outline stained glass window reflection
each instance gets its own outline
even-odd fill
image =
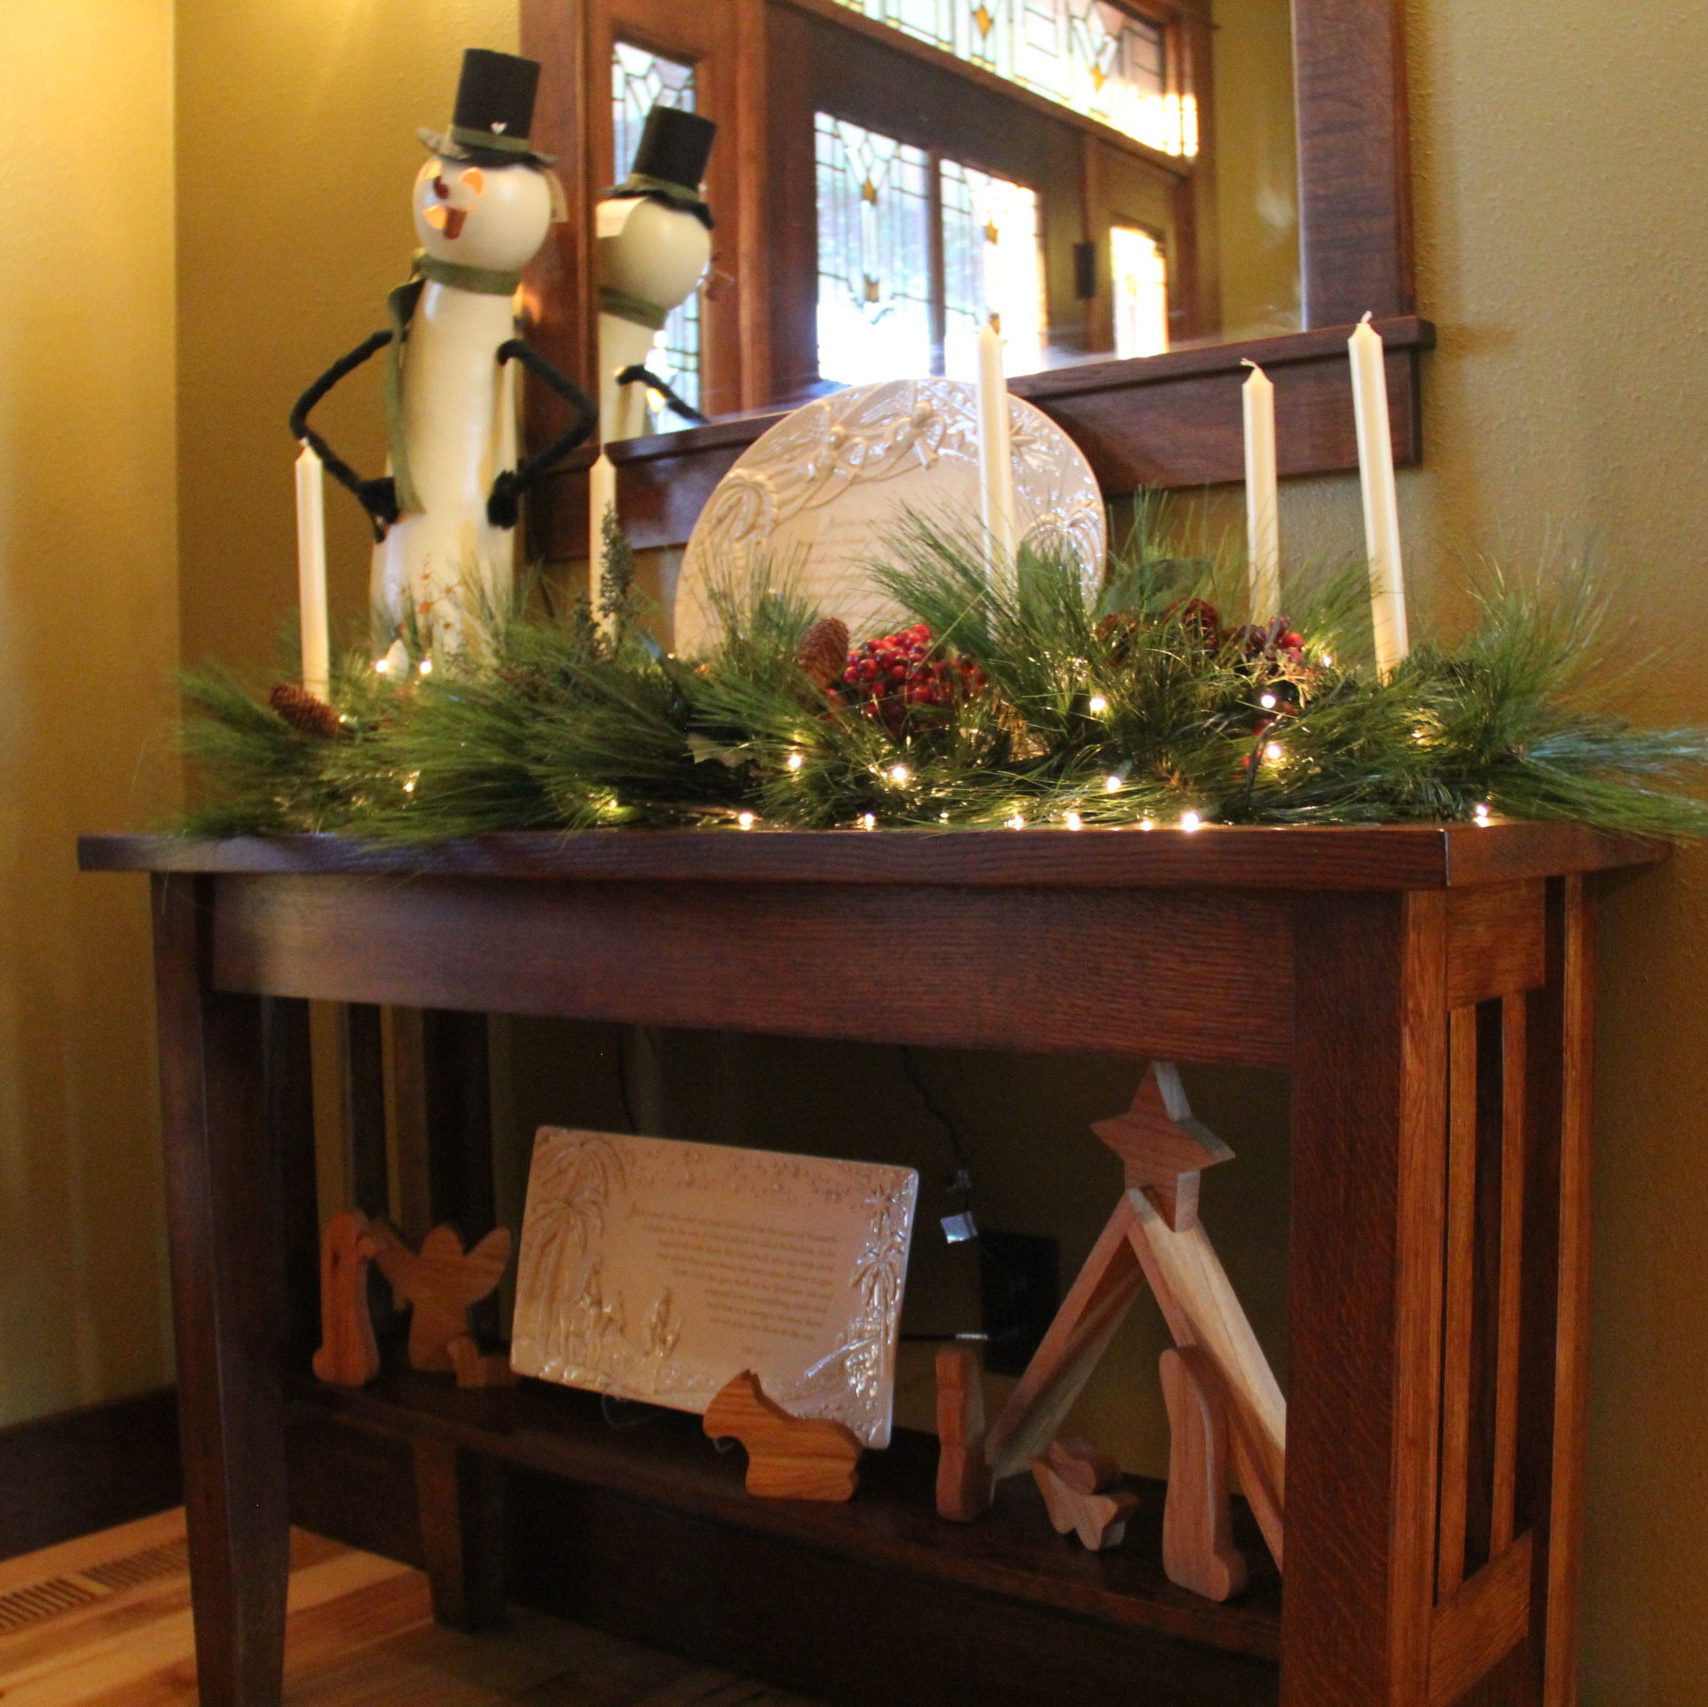
[[[827,113],[815,115],[819,249],[818,363],[820,378],[834,383],[863,384],[878,374],[976,378],[978,333],[993,317],[1003,329],[1011,371],[1029,371],[1043,365],[1047,320],[1039,197],[1032,189],[902,142]]]
[[[843,4],[1169,154],[1190,155],[1198,151],[1194,101],[1171,90],[1164,27],[1108,0],[840,0]]]
[[[1169,347],[1168,276],[1166,252],[1157,238],[1142,228],[1115,225],[1111,231],[1111,276],[1113,289],[1116,354],[1120,359],[1164,353]]]
[[[618,180],[627,176],[636,153],[647,115],[656,104],[692,110],[696,109],[695,67],[619,40],[614,45],[612,70],[614,153]],[[648,359],[648,365],[691,405],[700,406],[702,383],[700,296],[697,291],[669,315]],[[687,424],[665,413],[654,424],[660,428]]]
[[[929,161],[926,152],[824,112],[815,118],[819,265],[818,340],[820,378],[840,383],[863,383],[878,375],[926,374],[932,371],[933,311]]]
[[[974,379],[977,373],[977,336],[987,321],[995,319],[1007,345],[1007,366],[1011,372],[1029,372],[1044,364],[1047,317],[1039,200],[1032,189],[946,159],[941,164],[945,286],[944,372],[953,378]]]

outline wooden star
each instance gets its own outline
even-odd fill
[[[1197,1224],[1201,1169],[1232,1159],[1233,1152],[1192,1114],[1175,1066],[1155,1062],[1145,1075],[1128,1113],[1093,1125],[1093,1131],[1123,1159],[1127,1188],[1143,1190],[1173,1231],[1187,1231]]]

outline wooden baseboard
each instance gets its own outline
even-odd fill
[[[166,1388],[18,1424],[0,1431],[0,1559],[9,1558],[168,1509],[182,1501],[176,1390]]]

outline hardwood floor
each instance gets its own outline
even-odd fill
[[[422,1573],[299,1531],[294,1535],[287,1646],[288,1707],[493,1707],[506,1702],[538,1707],[815,1707],[801,1697],[542,1615],[513,1608],[506,1629],[475,1637],[435,1628]],[[8,1707],[196,1707],[188,1580],[180,1509],[0,1564],[0,1700]]]

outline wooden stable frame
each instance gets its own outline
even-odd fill
[[[1015,378],[1011,388],[1057,420],[1086,451],[1107,493],[1232,481],[1242,476],[1241,361],[1259,360],[1275,377],[1281,474],[1320,473],[1357,467],[1345,343],[1352,324],[1369,310],[1385,338],[1394,453],[1406,465],[1421,459],[1419,358],[1433,343],[1433,327],[1415,316],[1401,0],[1293,0],[1296,110],[1300,162],[1303,331],[1289,336],[1182,349],[1144,359],[1099,362]],[[717,388],[752,412],[683,432],[625,441],[614,447],[625,527],[637,547],[681,545],[717,479],[777,416],[770,387],[767,221],[747,218],[708,326],[721,347]],[[595,194],[607,165],[588,148],[582,116],[591,67],[608,65],[611,30],[584,0],[522,0],[522,49],[544,63],[535,140],[558,156],[575,193]],[[701,105],[723,124],[709,188],[713,201],[762,209],[770,170],[761,102],[767,80],[766,0],[720,0],[717,69]],[[535,341],[569,373],[591,372],[593,343],[592,255],[587,233],[572,219],[529,275]],[[585,555],[588,453],[544,487],[533,525],[536,551],[555,558]],[[665,6],[664,0],[620,0],[641,40],[648,10],[666,13],[678,53],[713,26],[704,7]],[[846,11],[823,0],[770,0],[820,15]],[[532,432],[549,432],[551,402],[539,398]],[[847,12],[846,28],[877,28]]]
[[[1594,871],[1651,860],[1654,850],[1561,825],[1368,829],[831,834],[598,832],[579,837],[503,836],[413,857],[317,838],[201,844],[135,837],[86,840],[84,867],[154,873],[167,1175],[203,1707],[277,1707],[283,1634],[286,1392],[307,1426],[364,1430],[412,1453],[422,1539],[441,1617],[469,1624],[494,1616],[503,1594],[500,1494],[506,1469],[568,1477],[592,1499],[633,1497],[709,1561],[798,1543],[790,1584],[810,1600],[820,1637],[769,1663],[788,1683],[863,1704],[966,1698],[981,1660],[954,1641],[955,1626],[982,1619],[1008,1633],[983,1701],[1027,1700],[1014,1668],[1076,1680],[1050,1699],[1308,1707],[1572,1707],[1581,1526]],[[1147,1555],[1161,1540],[1156,1490],[1143,1488],[1128,1546],[1096,1556],[1030,1536],[1011,1503],[986,1525],[944,1524],[932,1507],[933,1452],[903,1435],[845,1507],[749,1500],[688,1427],[613,1434],[580,1396],[536,1384],[476,1393],[396,1368],[362,1391],[320,1388],[303,1379],[317,1338],[317,1221],[305,997],[843,1037],[1284,1066],[1292,1073],[1292,1205],[1285,1613],[1272,1574],[1224,1606],[1172,1590]],[[432,1213],[482,1215],[478,1134],[439,1143],[428,1165]],[[634,1584],[659,1639],[704,1643],[693,1590],[659,1591],[685,1569],[648,1556]],[[857,1679],[824,1643],[856,1578],[863,1598],[844,1637],[874,1651]],[[945,959],[990,969],[962,1001],[925,1000]],[[364,1494],[336,1456],[315,1490],[320,1507]],[[900,1662],[873,1635],[890,1624],[917,1634]],[[615,1590],[605,1570],[583,1607],[596,1616]],[[1262,964],[1265,1000],[1252,1008],[1249,967]]]

